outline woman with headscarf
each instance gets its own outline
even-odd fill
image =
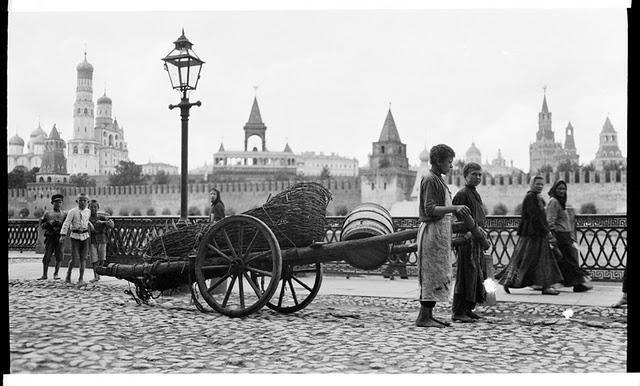
[[[211,205],[210,218],[211,222],[219,221],[225,217],[225,208],[224,204],[221,200],[220,193],[218,189],[212,188],[213,189],[209,192]]]
[[[548,193],[551,198],[550,199],[546,209],[546,216],[549,227],[556,241],[552,246],[553,250],[557,257],[558,265],[564,278],[562,284],[566,287],[573,287],[573,292],[584,292],[593,288],[587,281],[590,273],[580,268],[579,261],[579,251],[573,246],[574,242],[572,230],[566,208],[567,196],[567,183],[563,180],[557,180],[552,186]]]
[[[509,288],[521,288],[529,286],[542,286],[542,294],[556,295],[560,292],[550,286],[556,283],[562,282],[563,278],[550,246],[550,242],[555,242],[546,219],[545,203],[540,194],[544,186],[543,177],[537,176],[531,180],[530,189],[523,200],[522,207],[521,220],[517,232],[519,238],[508,265],[495,275],[499,283],[503,285],[505,292],[510,293]]]

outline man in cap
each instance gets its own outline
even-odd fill
[[[71,276],[72,270],[76,261],[78,262],[79,272],[78,286],[85,285],[83,279],[86,261],[89,252],[90,232],[93,227],[89,220],[91,213],[87,206],[88,198],[84,192],[78,195],[76,202],[78,206],[69,210],[66,218],[62,226],[60,239],[63,241],[65,236],[69,236],[71,240],[71,246],[72,258],[69,263],[65,283],[71,283]]]
[[[58,274],[63,258],[63,254],[64,246],[60,239],[60,231],[66,217],[66,212],[61,210],[63,199],[63,195],[59,194],[54,194],[51,198],[51,202],[54,210],[45,212],[40,221],[40,226],[45,231],[44,235],[45,239],[45,253],[42,261],[43,265],[43,274],[38,280],[47,280],[48,267],[53,254],[56,260],[53,279],[58,280],[59,278]]]

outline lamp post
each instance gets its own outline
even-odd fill
[[[179,104],[175,105],[169,105],[170,110],[179,107],[180,111],[182,126],[181,139],[181,204],[179,225],[184,225],[188,224],[187,202],[188,192],[188,125],[189,111],[192,106],[202,106],[200,101],[193,103],[189,101],[187,92],[191,90],[195,90],[200,76],[201,67],[204,62],[195,53],[191,48],[194,45],[186,38],[183,28],[182,35],[174,42],[175,48],[165,57],[161,59],[165,62],[164,67],[168,73],[172,88],[178,90],[181,94],[181,100]]]

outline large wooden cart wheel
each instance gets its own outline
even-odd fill
[[[198,248],[194,266],[195,277],[200,294],[207,304],[219,313],[232,317],[244,317],[262,308],[269,300],[276,290],[281,276],[282,262],[281,252],[277,239],[269,228],[257,218],[247,215],[233,215],[215,223],[203,237]],[[255,276],[260,276],[264,284],[255,281]]]
[[[281,279],[278,285],[278,289],[266,306],[271,309],[281,313],[292,313],[301,310],[311,303],[319,291],[322,281],[322,265],[318,263],[306,265],[293,265],[285,264],[282,272]],[[260,279],[262,284],[262,277]]]

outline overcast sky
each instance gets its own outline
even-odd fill
[[[357,158],[364,167],[373,142],[377,140],[390,105],[411,164],[419,164],[418,154],[427,146],[449,143],[461,157],[474,140],[484,159],[494,159],[500,147],[505,158],[527,172],[529,167],[528,144],[534,140],[545,86],[556,139],[564,143],[564,130],[570,120],[575,130],[575,140],[581,163],[593,160],[598,146],[598,135],[608,114],[619,135],[619,146],[627,154],[627,31],[626,10],[610,9],[526,10],[511,9],[296,11],[140,12],[10,12],[8,32],[8,138],[17,133],[26,141],[39,122],[48,133],[54,122],[65,140],[70,140],[76,81],[76,65],[82,61],[86,45],[87,59],[94,67],[94,102],[105,92],[113,101],[113,113],[124,130],[131,160],[137,163],[164,162],[180,166],[180,111],[166,108],[179,101],[179,94],[172,90],[160,59],[170,51],[183,26],[197,53],[205,62],[197,91],[191,92],[191,101],[202,100],[202,106],[190,109],[189,169],[211,163],[223,137],[226,150],[242,150],[244,137],[243,127],[248,119],[256,85],[259,105],[267,130],[267,149],[281,152],[287,140],[294,152],[319,151]]]

